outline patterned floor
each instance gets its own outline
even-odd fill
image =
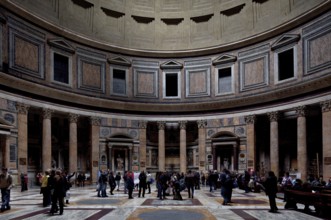
[[[134,193],[134,199],[128,199],[128,196],[121,191],[115,191],[114,195],[110,195],[104,198],[97,197],[96,189],[92,186],[85,187],[72,187],[71,192],[70,204],[65,207],[63,216],[56,214],[50,217],[49,212],[50,208],[42,208],[42,196],[39,192],[39,188],[35,187],[21,193],[18,187],[13,189],[11,193],[11,209],[0,214],[0,219],[10,219],[14,220],[29,219],[33,220],[44,219],[96,220],[98,219],[125,220],[179,220],[183,219],[196,220],[205,220],[224,219],[235,220],[248,219],[252,220],[257,219],[276,219],[299,220],[327,219],[326,217],[322,218],[317,217],[314,212],[308,213],[303,212],[303,207],[299,205],[299,210],[284,210],[284,203],[282,199],[277,199],[277,204],[279,209],[279,213],[272,213],[268,212],[269,206],[267,198],[264,193],[245,193],[241,190],[235,189],[232,196],[232,203],[228,206],[222,206],[223,200],[219,191],[209,192],[209,188],[205,187],[195,191],[194,199],[189,199],[186,191],[182,192],[183,201],[173,200],[171,195],[164,200],[160,200],[156,198],[157,194],[154,187],[152,194],[146,194],[144,198],[138,198],[136,190]]]

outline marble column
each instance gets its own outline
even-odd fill
[[[199,120],[198,122],[197,120],[198,128],[198,136],[199,154],[199,169],[200,171],[207,170],[206,165],[206,131],[207,121],[205,120]]]
[[[133,165],[132,162],[133,148],[134,147],[130,146],[128,148],[128,170],[132,170],[130,171],[134,170],[132,168]]]
[[[92,183],[98,182],[97,181],[97,175],[99,168],[99,143],[100,129],[101,119],[98,117],[90,117],[91,131],[91,135],[90,139],[91,141],[91,151],[90,155],[91,167],[91,179]]]
[[[42,148],[42,167],[43,171],[44,171],[51,168],[52,158],[52,145],[51,134],[52,136],[51,127],[51,119],[53,111],[54,110],[48,109],[43,109],[43,129]]]
[[[181,121],[179,122],[180,134],[180,172],[182,173],[186,173],[187,164],[187,160],[186,143],[186,129],[187,121]]]
[[[307,151],[307,146],[306,125],[306,106],[300,106],[295,109],[297,116],[297,154],[298,172],[301,173],[301,180],[306,181],[307,179]]]
[[[9,160],[10,154],[10,135],[5,135],[5,147],[3,151],[3,155],[4,167],[9,168],[10,166],[10,158]]]
[[[19,176],[20,176],[21,173],[27,173],[28,159],[28,114],[29,106],[25,104],[21,103],[16,103],[16,107],[18,111],[17,117],[18,141],[18,148],[17,152],[18,156],[17,155],[18,161],[18,168]],[[20,178],[19,178],[19,182],[20,182]]]
[[[69,116],[69,158],[69,173],[77,172],[77,124],[79,116],[80,115],[70,113]]]
[[[158,147],[158,163],[159,171],[165,171],[165,122],[161,121],[159,121],[158,123],[157,121],[158,127]]]
[[[271,171],[273,171],[278,178],[279,176],[279,153],[278,126],[279,113],[277,112],[269,112],[268,115],[270,122],[270,167]]]
[[[108,166],[110,170],[115,171],[115,166],[113,165],[114,161],[112,157],[112,146],[109,142],[108,144]]]
[[[323,173],[323,178],[326,182],[330,176],[331,178],[331,100],[326,101],[321,103],[322,117],[322,143],[323,147],[322,152],[322,161],[323,167],[322,165]]]
[[[146,136],[147,122],[145,121],[140,121],[139,124],[139,140],[140,144],[139,149],[140,167],[141,170],[146,170],[147,161],[146,160]]]
[[[254,115],[250,115],[245,117],[246,127],[247,145],[247,169],[256,170],[256,135],[255,130],[256,116]]]

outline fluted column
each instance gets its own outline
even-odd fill
[[[301,174],[301,179],[304,181],[308,180],[307,179],[307,146],[306,125],[306,112],[307,114],[306,106],[300,106],[295,109],[297,116],[297,156],[298,170]]]
[[[278,123],[279,113],[277,112],[270,112],[268,114],[270,122],[270,169],[274,172],[277,177],[279,177],[279,152],[278,127]]]
[[[187,121],[181,121],[179,122],[180,134],[180,172],[182,173],[186,173],[187,164],[187,160],[186,143],[186,127]]]
[[[199,120],[198,122],[197,120],[198,128],[198,135],[199,153],[199,171],[206,170],[206,129],[207,121],[205,120]]]
[[[19,175],[22,173],[27,173],[28,150],[28,114],[29,106],[25,104],[21,103],[16,103],[16,107],[18,111],[17,119],[18,139],[18,162],[19,166],[18,167]]]
[[[322,151],[323,150],[322,154],[323,156],[322,160],[323,166],[323,177],[326,182],[330,176],[331,178],[331,100],[329,100],[321,103],[322,117],[322,136],[323,142],[322,140],[323,147]]]
[[[139,130],[140,128],[139,135],[139,139],[140,145],[139,149],[140,167],[141,170],[145,170],[146,168],[146,134],[147,122],[145,121],[140,121],[139,124]]]
[[[51,168],[52,152],[52,147],[51,134],[52,136],[51,127],[51,119],[53,111],[54,110],[48,109],[43,109],[43,130],[42,149],[42,166],[43,170],[49,169]]]
[[[159,171],[165,171],[165,122],[161,121],[159,121],[158,123],[157,121],[159,131],[158,132],[158,145],[159,143],[158,150],[158,161]]]
[[[90,158],[91,164],[91,179],[93,183],[97,182],[97,175],[99,167],[99,139],[100,129],[101,119],[98,117],[90,117],[91,129],[91,138],[90,136],[91,144],[91,160]]]
[[[74,114],[69,114],[69,131],[69,169],[69,173],[72,173],[77,171],[77,124],[79,116],[80,115]]]
[[[254,115],[250,115],[245,117],[246,126],[247,144],[247,169],[251,169],[256,170],[256,137],[255,128],[256,116]]]

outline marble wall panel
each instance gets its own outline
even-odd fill
[[[331,62],[331,31],[320,37],[310,41],[310,67],[313,68],[317,66],[322,65],[325,63]]]
[[[106,61],[106,57],[101,54],[94,53],[89,51],[78,49],[77,63],[78,77],[78,87],[79,89],[101,93],[105,93],[105,77]]]
[[[9,68],[12,70],[19,71],[28,75],[41,78],[44,78],[44,73],[45,65],[44,61],[45,57],[45,34],[34,28],[22,21],[18,19],[9,17],[8,21],[9,25]]]
[[[158,97],[158,86],[159,88],[158,81],[158,62],[133,61],[134,84],[134,95],[135,97],[156,98]]]
[[[190,97],[209,96],[210,94],[210,83],[211,61],[208,59],[204,60],[188,61],[185,62],[185,75],[186,93],[186,97]]]
[[[262,59],[258,59],[250,62],[246,62],[244,65],[245,72],[244,77],[244,86],[248,86],[256,84],[259,84],[264,82],[264,60]]]

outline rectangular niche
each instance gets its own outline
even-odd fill
[[[133,65],[134,83],[134,97],[151,98],[158,98],[158,66],[159,66],[157,62],[137,61],[133,61]]]
[[[44,60],[45,54],[44,40],[45,36],[44,34],[27,26],[21,22],[13,19],[9,17],[9,69],[17,71],[32,76],[40,78],[44,78],[44,69],[45,64]]]
[[[240,91],[244,91],[256,89],[265,87],[269,85],[269,48],[266,44],[265,46],[258,47],[248,51],[240,52],[238,56],[239,64],[240,87]]]
[[[78,83],[78,88],[82,90],[90,91],[94,92],[105,93],[105,76],[106,58],[104,55],[100,54],[92,53],[94,52],[85,51],[82,53],[83,50],[79,50],[77,58]]]
[[[303,44],[303,50],[304,74],[306,75],[314,73],[320,71],[325,70],[331,67],[331,16],[329,16],[309,26],[303,30],[302,38]]]

